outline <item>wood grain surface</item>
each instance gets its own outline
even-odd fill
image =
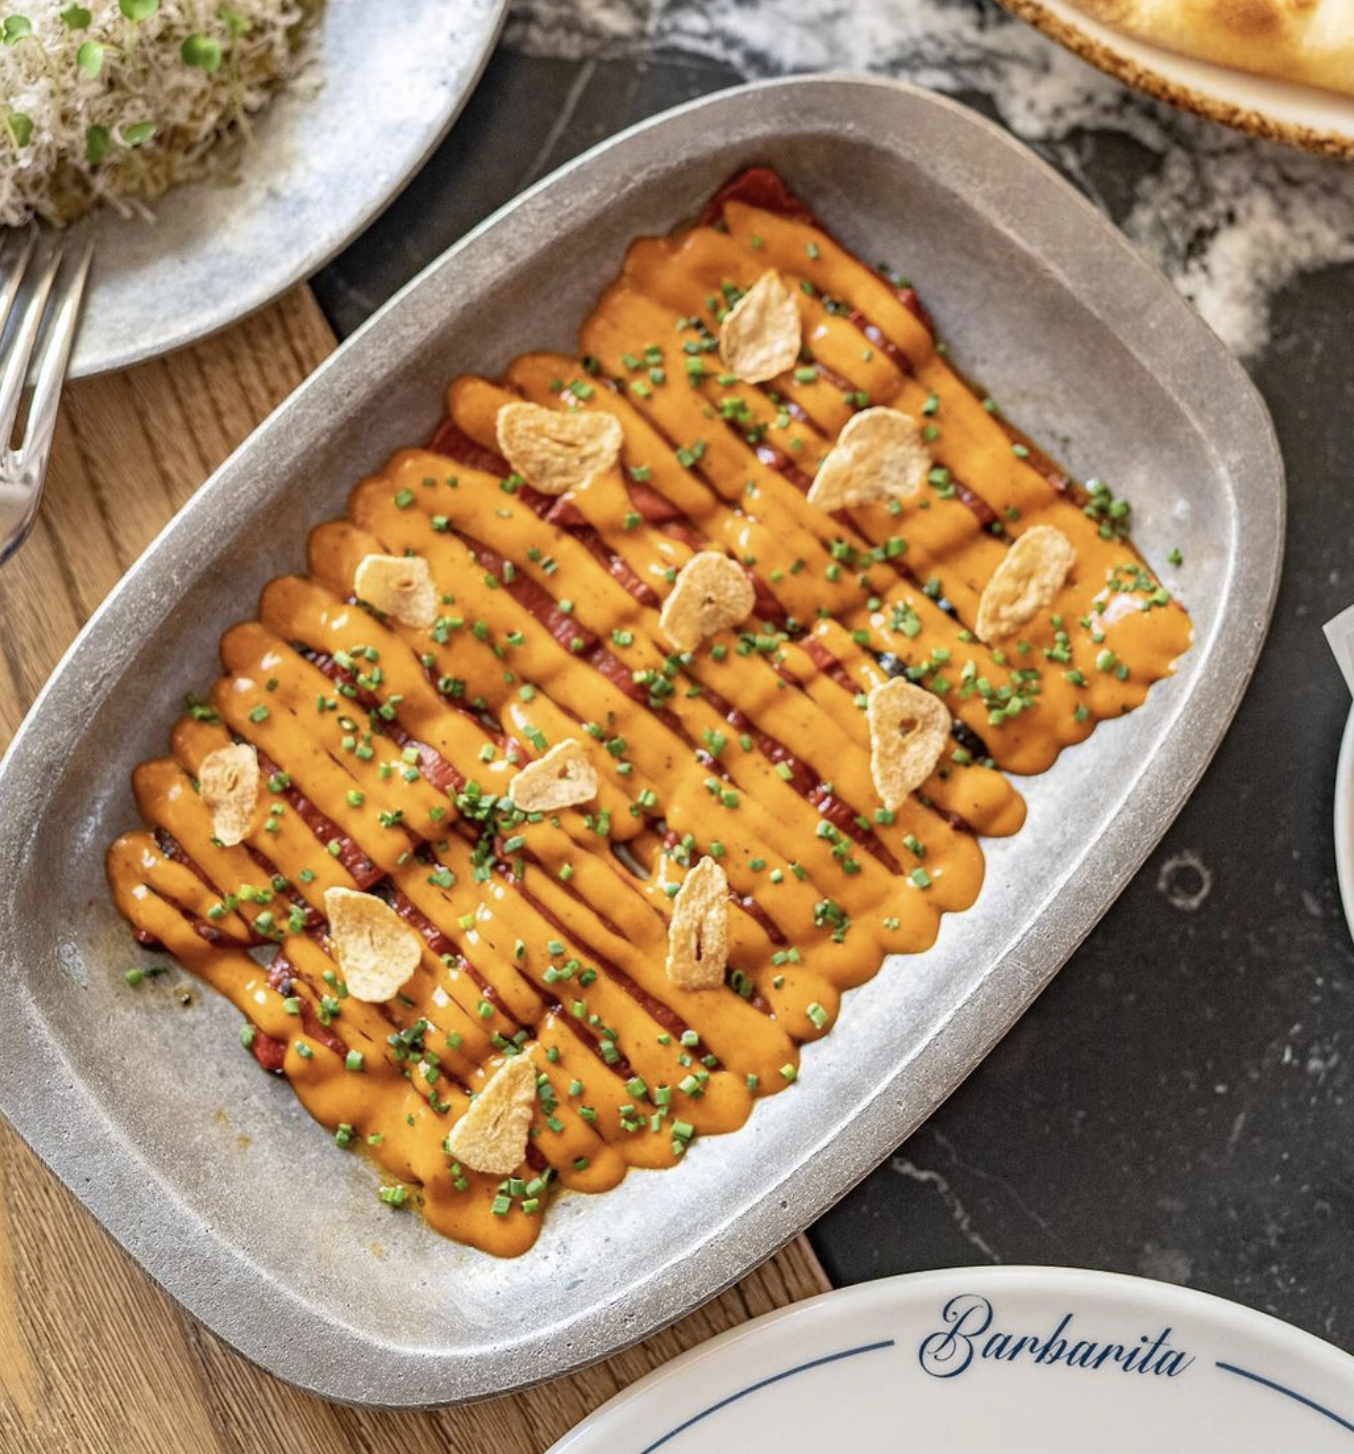
[[[538,1454],[595,1406],[678,1352],[749,1318],[829,1287],[812,1252],[802,1237],[730,1290],[672,1328],[599,1366],[526,1393],[458,1410],[393,1415],[332,1405],[275,1380],[223,1344],[183,1311],[127,1257],[5,1124],[0,1120],[0,1450],[5,1454],[168,1454],[172,1451],[403,1454],[412,1449],[460,1454]],[[0,749],[7,745],[25,711],[78,629],[149,541],[231,449],[334,348],[333,336],[308,289],[298,289],[270,308],[203,344],[127,372],[70,385],[63,408],[41,516],[28,544],[0,573]]]

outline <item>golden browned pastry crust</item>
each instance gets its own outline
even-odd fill
[[[1080,11],[1122,32],[1186,56],[1269,77],[1354,95],[1354,0],[1070,0]]]

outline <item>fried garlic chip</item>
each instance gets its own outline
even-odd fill
[[[950,714],[936,696],[898,676],[878,685],[868,694],[867,719],[871,742],[871,773],[878,794],[886,809],[895,810],[932,774],[947,743],[951,726]]]
[[[678,652],[693,651],[706,638],[745,619],[753,609],[756,594],[743,569],[732,558],[717,551],[701,551],[692,557],[678,574],[672,590],[663,603],[659,623],[660,631]]]
[[[369,1003],[382,1003],[392,998],[411,977],[420,962],[423,940],[381,897],[341,887],[329,887],[325,893],[325,911],[340,973],[352,998]]]
[[[224,846],[237,846],[250,832],[258,801],[260,777],[256,750],[251,744],[237,743],[211,752],[202,761],[198,774],[200,795],[211,813],[214,835]]]
[[[748,384],[769,381],[795,365],[801,348],[801,321],[794,297],[778,272],[769,269],[750,287],[722,320],[719,337],[719,352],[724,368]]]
[[[564,412],[525,402],[511,402],[500,407],[496,416],[496,435],[499,449],[514,471],[540,492],[555,496],[585,485],[592,478],[613,468],[619,457],[623,440],[621,425],[615,417],[602,411],[583,413]]]
[[[821,462],[807,497],[810,503],[828,512],[892,498],[905,499],[917,493],[925,482],[933,463],[916,420],[906,413],[885,407],[872,407],[855,414],[844,427],[835,444]]]
[[[1033,526],[1014,541],[980,597],[975,625],[976,636],[988,643],[1009,637],[1050,604],[1061,589],[1075,560],[1074,547],[1062,532],[1051,526]]]
[[[502,1176],[510,1175],[525,1159],[532,1113],[537,1094],[535,1065],[528,1054],[519,1054],[504,1061],[452,1128],[444,1142],[448,1154],[463,1166],[475,1171]]]
[[[688,872],[676,896],[669,931],[666,970],[669,981],[681,989],[690,990],[714,989],[723,984],[728,955],[729,884],[724,869],[712,857],[704,857]]]
[[[437,597],[427,560],[416,556],[393,556],[372,554],[364,557],[359,564],[354,577],[354,590],[357,597],[374,607],[383,614],[414,628],[426,629],[432,626],[436,618]]]
[[[511,780],[507,794],[515,806],[524,812],[549,812],[587,802],[596,796],[599,785],[598,773],[585,748],[578,740],[570,738],[557,743],[540,758],[527,765]]]

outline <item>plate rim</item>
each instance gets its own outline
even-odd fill
[[[588,1440],[605,1433],[607,1424],[660,1387],[687,1376],[689,1370],[714,1358],[726,1358],[734,1347],[756,1341],[765,1330],[790,1319],[810,1323],[839,1315],[849,1317],[853,1305],[911,1306],[934,1291],[955,1294],[968,1279],[981,1284],[984,1292],[995,1285],[1049,1299],[1107,1296],[1144,1308],[1192,1309],[1218,1329],[1240,1325],[1279,1347],[1343,1364],[1354,1382],[1354,1354],[1273,1314],[1207,1290],[1113,1270],[1019,1263],[1015,1264],[979,1264],[912,1271],[840,1286],[774,1309],[725,1330],[680,1353],[615,1394],[587,1415],[545,1450],[543,1454],[586,1454]]]
[[[1346,132],[1277,119],[1257,107],[1245,106],[1172,79],[1103,42],[1076,23],[1052,12],[1041,0],[999,0],[1006,10],[1073,54],[1127,86],[1184,111],[1263,140],[1273,141],[1339,160],[1354,160],[1354,130]],[[1167,55],[1171,54],[1145,40],[1140,43]],[[1302,87],[1319,92],[1320,88]]]
[[[1354,935],[1354,707],[1352,705],[1343,729],[1339,746],[1333,794],[1334,853],[1338,888],[1344,913],[1350,932]]]
[[[1153,830],[1145,843],[1136,839],[1111,872],[1074,869],[1059,891],[1077,896],[1077,923],[1043,913],[1002,956],[1010,970],[999,986],[990,975],[953,1009],[940,1030],[905,1069],[916,1087],[904,1115],[892,1101],[892,1079],[858,1107],[852,1126],[815,1160],[783,1172],[747,1207],[737,1236],[721,1225],[687,1254],[658,1265],[636,1298],[604,1297],[570,1318],[573,1348],[563,1352],[540,1341],[530,1346],[530,1369],[509,1358],[508,1377],[468,1380],[454,1371],[433,1369],[427,1353],[390,1347],[345,1326],[342,1335],[401,1371],[388,1398],[361,1400],[373,1406],[403,1408],[435,1406],[504,1394],[572,1372],[645,1338],[723,1290],[782,1246],[855,1185],[961,1083],[1046,986],[1155,846],[1206,767],[1240,701],[1263,642],[1277,592],[1285,508],[1283,469],[1268,411],[1249,377],[1173,288],[1074,187],[1009,132],[947,96],[894,79],[829,73],[754,82],[695,99],[640,123],[590,149],[498,210],[421,272],[363,325],[263,423],[164,529],[83,628],[40,693],[0,765],[0,792],[44,760],[35,725],[61,710],[62,694],[84,695],[67,671],[93,633],[114,630],[144,567],[161,551],[178,545],[177,568],[195,573],[197,521],[217,494],[241,490],[245,465],[289,409],[314,412],[363,363],[365,340],[385,329],[399,332],[402,302],[437,272],[455,267],[462,253],[506,218],[571,184],[577,173],[648,134],[709,110],[756,134],[744,117],[767,92],[791,92],[801,117],[845,90],[858,105],[873,93],[896,93],[949,113],[956,122],[1018,158],[1090,219],[1098,242],[1094,266],[1103,274],[1106,250],[1122,276],[1131,276],[1162,300],[1216,366],[1214,389],[1226,378],[1236,407],[1232,440],[1247,440],[1248,470],[1234,479],[1235,497],[1255,527],[1232,542],[1228,584],[1240,573],[1249,585],[1244,624],[1218,628],[1209,652],[1211,703],[1206,710],[1195,690],[1180,703],[1173,731],[1193,727],[1183,757],[1147,762],[1133,785],[1134,801],[1153,800]],[[244,1353],[240,1318],[230,1320],[193,1279],[165,1257],[148,1263],[134,1208],[115,1206],[85,1185],[76,1192],[103,1224],[161,1284],[217,1334]],[[45,1142],[38,1153],[74,1191],[80,1164],[66,1144],[42,1129],[45,1114],[20,1083],[7,1083],[0,1055],[0,1105],[26,1140],[30,1129]],[[269,1371],[312,1391],[343,1399],[326,1372],[292,1363]],[[22,862],[23,830],[0,819],[0,857]],[[177,1207],[185,1243],[211,1240]],[[269,1287],[268,1297],[287,1301],[289,1290]],[[9,1018],[0,1014],[0,1045]]]
[[[383,188],[376,191],[342,229],[316,247],[298,250],[290,266],[271,283],[264,294],[249,296],[247,300],[204,322],[188,322],[160,337],[88,361],[83,357],[81,335],[77,333],[72,355],[69,379],[96,378],[131,368],[208,340],[263,310],[301,283],[308,281],[373,224],[392,205],[443,142],[475,92],[495,52],[507,18],[510,0],[485,0],[490,7],[488,22],[467,52],[474,58],[461,89],[452,96],[439,122]],[[79,219],[72,232],[81,236],[96,232],[98,213]],[[191,179],[185,186],[230,185],[229,180]],[[90,289],[91,297],[99,285],[97,256]],[[327,14],[334,15],[332,4]]]

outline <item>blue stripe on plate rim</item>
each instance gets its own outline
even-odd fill
[[[728,1406],[769,1386],[830,1363],[895,1346],[896,1340],[889,1338],[840,1350],[791,1367],[761,1379],[721,1399],[688,1418],[645,1446],[637,1454],[652,1454],[683,1432]],[[1332,1409],[1296,1390],[1255,1372],[1217,1359],[1214,1364],[1219,1370],[1235,1375],[1279,1394],[1323,1416],[1354,1435],[1354,1423]]]
[[[827,1354],[773,1374],[721,1399],[688,1418],[645,1447],[639,1454],[651,1454],[689,1428],[726,1407],[768,1386],[819,1367],[863,1354],[895,1346],[895,1339],[888,1338]]]

